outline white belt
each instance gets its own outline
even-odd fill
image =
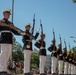
[[[30,40],[25,40],[31,42],[33,41]]]
[[[65,58],[67,58],[66,56]]]
[[[52,53],[56,53],[58,51],[52,51]]]
[[[40,49],[45,49],[45,47],[40,47]]]
[[[71,60],[73,59],[68,59]]]
[[[30,45],[25,46],[28,48],[30,48]]]
[[[6,32],[11,33],[11,31],[6,30],[2,30],[4,31],[1,31],[1,33]]]
[[[59,56],[62,56],[62,54],[59,54]]]

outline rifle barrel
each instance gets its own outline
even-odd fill
[[[34,34],[35,22],[35,15],[34,13],[33,22],[32,32],[32,36]]]
[[[41,32],[42,35],[43,33],[43,27],[41,21],[42,20],[40,20]]]

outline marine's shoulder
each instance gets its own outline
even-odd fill
[[[37,43],[41,43],[41,40],[40,39],[35,42]]]
[[[12,25],[14,25],[12,21],[10,21],[8,22]]]
[[[37,40],[40,42],[41,42],[41,39]]]
[[[1,18],[0,22],[4,22],[3,18],[2,20]]]
[[[1,18],[0,23],[5,23],[5,21],[6,20],[2,19]],[[13,22],[9,21],[8,21],[12,26],[13,24]]]

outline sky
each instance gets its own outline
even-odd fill
[[[64,39],[65,39],[67,43],[67,47],[69,50],[68,45],[69,42],[70,44],[72,49],[73,46],[76,46],[76,43],[73,42],[74,38],[70,38],[70,36],[75,36],[76,38],[76,3],[73,3],[72,0],[14,0],[14,24],[15,26],[21,28],[19,29],[25,30],[24,26],[25,24],[30,23],[32,27],[33,21],[33,15],[36,14],[36,22],[35,27],[35,31],[34,35],[36,32],[36,30],[40,28],[40,19],[41,19],[43,26],[44,33],[46,34],[46,40],[45,38],[46,44],[46,49],[50,46],[51,42],[52,38],[53,40],[53,36],[52,29],[54,28],[56,39],[56,43],[57,47],[60,42],[59,39],[59,34],[61,35],[62,39],[62,44],[64,48]],[[4,18],[3,17],[2,10],[9,8],[11,9],[12,7],[12,0],[1,0],[0,3],[0,19]],[[22,40],[22,36],[15,36],[17,41],[23,45]],[[33,42],[33,48],[35,48],[34,44],[35,42],[34,40]],[[47,53],[50,54],[50,53],[47,49]],[[37,40],[41,37],[39,36]],[[11,16],[10,19],[8,20],[11,20]]]

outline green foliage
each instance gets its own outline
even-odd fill
[[[31,62],[31,68],[38,68],[39,66],[39,58],[37,53],[33,52],[32,51]]]
[[[18,42],[17,42],[15,38],[13,38],[13,52],[16,51],[22,51],[22,45]]]
[[[16,51],[12,53],[13,59],[14,61],[19,62],[24,61],[24,53],[23,55],[22,51]]]
[[[18,43],[14,37],[13,39],[13,46],[12,57],[14,61],[19,62],[24,60],[24,55],[22,51],[22,46],[19,42]]]
[[[76,0],[73,0],[74,3],[76,3]]]
[[[76,47],[73,47],[72,49],[75,54],[76,52]]]

